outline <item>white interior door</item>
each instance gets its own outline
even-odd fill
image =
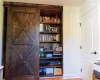
[[[82,17],[82,29],[81,27],[82,31],[82,43],[83,47],[82,52],[83,53],[82,56],[82,67],[83,79],[86,80],[92,80],[93,69],[94,65],[93,67],[94,62],[98,60],[98,53],[99,43],[98,28],[98,10],[99,9],[95,8],[93,9],[87,13],[83,16]],[[97,54],[95,54],[96,51]]]

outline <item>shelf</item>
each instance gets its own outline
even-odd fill
[[[57,24],[58,25],[62,23],[58,23],[48,22],[40,22],[43,24]]]
[[[62,65],[49,65],[47,66],[40,66],[40,68],[55,68],[59,67],[62,68]]]
[[[40,32],[40,34],[60,34],[60,32]]]
[[[49,74],[45,75],[40,75],[40,77],[55,77],[55,75],[53,74]],[[58,77],[63,75],[56,75]]]
[[[42,41],[39,43],[60,43],[60,41]]]
[[[61,51],[56,51],[51,50],[47,51],[43,51],[41,52],[47,53],[52,52],[50,53],[59,52],[63,52]]]
[[[54,59],[62,59],[62,57],[54,57],[50,58],[41,58],[39,59],[46,60],[51,59],[49,60]]]
[[[47,74],[49,75],[40,75],[40,77],[53,77],[55,75],[51,74]]]

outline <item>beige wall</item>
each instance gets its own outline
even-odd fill
[[[3,22],[3,5],[2,7],[3,0],[0,0],[0,66],[2,63],[2,34]]]
[[[63,64],[64,62],[64,68],[63,66],[64,70],[64,78],[80,77],[80,36],[79,38],[80,34],[80,25],[79,27],[80,19],[80,8],[78,7],[72,7],[64,6],[63,15],[63,36],[64,40],[63,38],[64,46],[64,60]]]

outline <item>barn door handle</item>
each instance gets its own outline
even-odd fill
[[[96,55],[98,53],[96,51],[91,53],[94,54]]]

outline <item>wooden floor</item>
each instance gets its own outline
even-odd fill
[[[46,79],[41,78],[40,80],[83,80],[78,78],[74,79],[67,79],[57,78],[53,78],[49,79],[51,78],[48,79],[44,78]]]

